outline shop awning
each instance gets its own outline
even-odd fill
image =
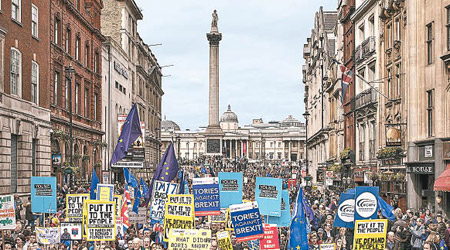
[[[447,169],[438,177],[434,183],[434,191],[443,191],[450,192],[450,170],[449,165],[447,165]]]

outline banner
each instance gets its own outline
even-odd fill
[[[76,222],[80,223],[82,222],[83,212],[83,205],[85,200],[89,200],[89,194],[67,194],[66,197],[66,219],[70,222]]]
[[[130,208],[128,209],[129,221],[131,223],[145,224],[147,221],[147,208],[145,207],[138,207],[138,214],[137,214]]]
[[[341,195],[339,204],[334,223],[334,227],[354,228],[354,214],[355,202],[355,198],[354,194],[342,193]]]
[[[268,217],[268,224],[275,224],[279,227],[289,227],[291,223],[291,216],[289,200],[289,191],[287,190],[282,190],[281,211],[281,217],[269,216]]]
[[[169,194],[168,197],[168,203],[177,204],[181,204],[194,206],[194,199],[193,195],[187,194]]]
[[[320,250],[335,250],[335,245],[336,247],[335,243],[331,243],[333,244],[320,244]]]
[[[86,215],[86,219],[87,241],[114,241],[116,233],[115,232],[115,202],[111,202],[94,200],[86,200],[84,204],[85,208]]]
[[[358,186],[356,187],[355,204],[355,211],[354,216],[355,221],[357,220],[372,219],[377,219],[378,202],[377,198],[379,193],[379,187]]]
[[[246,203],[233,205],[230,206],[230,213],[236,237],[238,242],[248,241],[263,238],[263,229],[261,217],[257,202]]]
[[[82,240],[82,224],[78,223],[70,223],[62,222],[61,225],[61,233],[60,237],[61,241],[70,240]]]
[[[3,196],[0,196],[0,230],[9,229],[15,229],[16,227],[15,207],[14,200],[14,196],[12,195],[7,195]]]
[[[264,224],[263,227],[264,235],[263,239],[260,240],[260,244],[261,250],[280,250],[278,233],[277,229],[277,225],[271,224]]]
[[[37,227],[35,228],[36,234],[36,238],[38,243],[46,245],[51,244],[56,244],[60,243],[60,228],[58,227]]]
[[[194,207],[191,205],[176,204],[170,203],[166,203],[165,213],[164,226],[165,233],[164,234],[164,241],[168,241],[169,233],[171,229],[194,229]]]
[[[217,235],[216,233],[217,238],[218,246],[220,250],[233,250],[233,248],[230,237],[228,231],[223,231],[221,232],[217,232]]]
[[[193,181],[194,207],[195,205],[195,216],[218,215],[220,215],[220,202],[219,189],[218,178],[214,177],[212,178],[194,178]]]
[[[211,246],[211,231],[202,229],[199,230],[195,229],[171,229],[169,235],[169,243],[168,249],[171,250],[210,250]]]
[[[178,184],[160,181],[154,181],[154,185],[152,193],[152,200],[150,214],[150,218],[157,220],[160,220],[164,218],[164,214],[165,206],[166,203],[168,198],[168,194],[173,194],[177,193],[178,188]]]
[[[358,220],[355,222],[354,241],[354,250],[384,250],[385,248],[387,229],[386,230],[387,224],[387,219],[379,219],[377,220]]]
[[[282,183],[282,179],[266,177],[256,177],[255,199],[258,203],[262,215],[274,216],[279,217],[281,216],[281,201]]]
[[[116,204],[116,217],[121,217],[121,213],[122,201],[122,195],[114,195],[113,198],[113,200]]]
[[[242,199],[243,191],[243,173],[232,173],[218,172],[219,181],[220,203],[220,208],[227,208],[231,205],[236,204],[240,204]]]
[[[57,213],[56,190],[56,177],[39,177],[31,176],[31,195],[32,213]]]
[[[209,220],[208,221],[216,223],[221,223],[226,221],[227,214],[227,210],[229,209],[225,208],[221,208],[220,211],[220,215],[213,215],[209,216]]]
[[[98,184],[97,187],[96,199],[102,201],[113,201],[114,191],[114,185],[110,184]]]

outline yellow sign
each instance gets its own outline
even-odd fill
[[[99,184],[97,187],[97,200],[104,201],[111,201],[113,200],[114,186],[115,185],[105,184]]]
[[[203,229],[198,230],[196,229],[171,229],[169,235],[169,245],[168,249],[171,250],[210,250],[211,246],[211,231]]]
[[[115,219],[116,210],[115,209],[116,203],[113,201],[109,202],[107,201],[91,200],[87,200],[83,203],[85,208],[84,210],[85,214],[83,216],[85,221],[87,240],[90,241],[114,241],[116,236]]]
[[[354,245],[354,250],[384,250],[385,248],[387,228],[387,219],[379,219],[377,220],[358,220],[355,222]]]
[[[116,217],[121,217],[122,200],[122,196],[120,195],[115,195],[113,196],[113,200],[116,204]]]
[[[233,248],[230,237],[228,231],[223,231],[221,232],[217,232],[217,237],[218,245],[219,249],[224,250],[233,250]]]
[[[231,231],[235,230],[234,229],[231,218],[230,213],[230,211],[228,207],[227,212],[225,223],[225,229]]]
[[[170,229],[194,229],[194,220],[195,216],[194,209],[194,205],[178,204],[170,203],[166,203],[165,211],[164,226],[165,231],[164,236],[164,241],[169,241],[169,235]]]
[[[194,199],[193,195],[189,194],[169,194],[167,203],[178,204],[190,205],[194,206]]]

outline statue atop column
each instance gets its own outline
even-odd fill
[[[217,10],[214,10],[212,14],[211,30],[212,33],[214,31],[218,32],[218,19],[219,19],[218,17]]]

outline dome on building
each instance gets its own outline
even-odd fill
[[[282,126],[285,127],[293,127],[291,126],[297,127],[301,126],[301,125],[300,121],[295,118],[291,115],[290,114],[287,118],[282,121]]]
[[[223,114],[220,120],[221,124],[222,122],[229,123],[238,123],[238,118],[236,114],[232,111],[231,110],[231,105],[228,105],[228,110],[225,112]]]
[[[165,116],[164,119],[161,123],[161,130],[164,131],[180,131],[180,127],[174,121],[168,120],[167,120]]]

